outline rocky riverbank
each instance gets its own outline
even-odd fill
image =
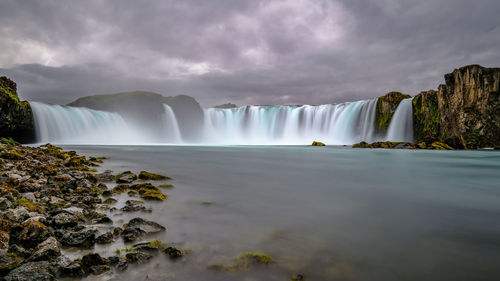
[[[157,240],[150,240],[150,235],[166,231],[165,227],[155,222],[136,217],[124,224],[116,222],[106,215],[105,211],[136,213],[152,211],[143,206],[143,200],[163,201],[167,198],[159,188],[148,181],[169,179],[168,177],[143,171],[138,176],[129,171],[114,176],[110,170],[99,174],[95,168],[103,162],[103,158],[82,156],[73,151],[64,151],[60,148],[48,144],[37,147],[22,146],[11,139],[2,138],[0,145],[0,280],[10,281],[19,280],[51,280],[81,278],[89,275],[110,274],[117,274],[130,266],[147,262],[156,255],[164,255],[173,259],[181,258],[185,253],[173,245]],[[108,244],[121,239],[128,247],[121,249],[114,249],[114,254],[105,258],[92,251],[95,244]],[[113,206],[116,202],[112,195],[127,192],[130,198],[120,210]],[[70,258],[63,254],[66,249],[82,254],[75,258]],[[118,183],[112,190],[105,183]]]

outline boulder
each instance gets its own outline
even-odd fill
[[[91,229],[84,228],[84,229],[78,231],[62,230],[57,231],[58,239],[62,245],[66,246],[81,247],[88,248],[92,247],[95,243],[95,231]]]
[[[40,261],[47,260],[49,261],[54,260],[60,256],[61,254],[60,243],[53,237],[49,237],[48,239],[41,243],[37,246],[34,253],[33,254],[29,259],[31,261]]]
[[[325,144],[321,142],[315,141],[313,141],[312,144],[312,146],[325,146]]]
[[[83,270],[86,274],[93,274],[97,275],[110,270],[111,269],[106,259],[101,257],[100,255],[96,253],[91,253],[93,254],[88,254],[82,257],[81,264],[81,266]]]
[[[40,261],[38,262],[29,262],[24,264],[9,272],[9,274],[4,277],[5,281],[51,281],[56,280],[53,274],[52,274],[49,262],[45,261]]]
[[[118,174],[115,179],[116,179],[116,183],[131,183],[136,180],[137,180],[137,175],[133,173],[130,171],[125,171],[125,172]]]
[[[142,264],[146,262],[152,258],[153,256],[149,254],[142,252],[130,252],[132,253],[127,253],[125,257],[128,263],[134,264],[134,263],[138,264]]]
[[[28,219],[21,224],[15,226],[11,231],[11,243],[19,244],[26,248],[35,248],[38,244],[42,242],[50,236],[49,230],[46,225],[42,223],[35,220]]]
[[[131,220],[130,220],[128,224],[127,223],[127,228],[130,227],[138,228],[140,229],[147,234],[161,232],[166,230],[167,229],[163,226],[155,222],[146,220],[141,218],[135,218]]]
[[[51,218],[49,219],[52,225],[58,228],[63,227],[71,227],[76,226],[80,222],[80,218],[76,215],[68,211],[62,211],[57,214]]]

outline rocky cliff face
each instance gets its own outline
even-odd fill
[[[128,122],[133,124],[139,128],[147,126],[149,128],[156,129],[156,131],[161,132],[162,117],[164,119],[164,111],[163,104],[167,104],[171,107],[175,114],[184,140],[191,141],[195,141],[203,125],[203,111],[197,101],[193,98],[189,96],[183,95],[172,97],[165,97],[159,94],[152,92],[137,91],[133,92],[124,92],[115,94],[99,95],[91,96],[80,98],[69,104],[69,106],[84,107],[99,110],[117,112],[121,114]]]
[[[375,120],[376,124],[376,128],[379,133],[385,135],[388,129],[391,120],[398,106],[403,99],[411,98],[411,96],[403,94],[399,92],[390,92],[383,96],[378,98],[376,110],[376,115]]]
[[[423,92],[416,96],[413,101],[415,137],[417,141],[425,141],[436,140],[443,141],[455,147],[462,148],[472,148],[500,146],[500,68],[485,68],[478,65],[470,65],[455,70],[451,73],[445,75],[445,84],[439,86],[438,91],[431,91]]]
[[[20,101],[17,92],[17,86],[15,82],[4,76],[0,78],[0,137],[11,137],[16,140],[22,142],[30,142],[34,141],[34,122],[31,107],[27,101]]]

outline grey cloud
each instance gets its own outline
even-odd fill
[[[458,0],[412,1],[378,0],[374,1],[348,0],[232,1],[228,0],[212,1],[199,0],[179,1],[129,1],[1,1],[0,6],[0,36],[6,40],[0,41],[0,74],[10,76],[18,82],[20,91],[25,98],[54,103],[67,103],[83,95],[135,90],[155,91],[167,95],[186,94],[195,96],[205,107],[228,101],[240,104],[330,103],[377,97],[393,89],[412,94],[436,87],[443,80],[442,75],[460,66],[474,63],[490,66],[500,66],[500,19],[497,15],[500,2],[491,0],[468,1]]]

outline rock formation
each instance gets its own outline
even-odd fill
[[[468,149],[475,148],[500,146],[500,68],[487,68],[477,65],[471,65],[456,69],[451,73],[445,75],[445,84],[439,86],[437,91],[429,91],[423,92],[416,96],[413,101],[415,141],[442,141],[454,147]]]
[[[15,82],[4,76],[0,77],[0,137],[11,137],[22,142],[30,142],[34,140],[34,122],[31,107],[27,101],[20,101],[17,92],[17,87]]]
[[[390,92],[385,95],[381,97],[379,97],[377,103],[375,120],[376,124],[376,128],[379,133],[385,135],[388,129],[391,120],[398,106],[403,99],[411,98],[410,95],[403,94],[399,92]]]

